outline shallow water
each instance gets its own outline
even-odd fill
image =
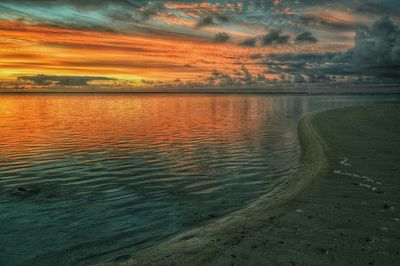
[[[298,168],[300,152],[296,130],[297,121],[303,115],[314,110],[375,102],[398,101],[394,96],[276,96],[191,95],[61,94],[57,95],[0,95],[0,265],[75,265],[125,259],[137,250],[157,243],[185,229],[203,224],[244,206],[272,189]]]

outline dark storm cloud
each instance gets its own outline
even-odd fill
[[[354,63],[366,73],[382,77],[389,77],[395,79],[400,79],[400,28],[392,22],[389,17],[385,16],[374,23],[371,28],[364,27],[357,30],[355,46],[353,50],[354,52]]]
[[[226,42],[230,39],[230,35],[228,33],[224,32],[219,32],[221,33],[217,33],[214,39],[216,43],[217,42],[222,43]]]
[[[226,15],[213,12],[210,12],[212,13],[206,15],[199,19],[195,26],[198,28],[205,27],[207,26],[220,24],[229,22],[229,18]]]
[[[332,79],[339,76],[356,79],[368,78],[374,81],[392,81],[400,79],[400,28],[388,17],[386,16],[373,23],[372,27],[365,26],[358,28],[354,48],[344,52],[308,53],[303,53],[273,54],[262,56],[259,55],[250,57],[258,64],[269,66],[268,67],[267,73],[275,74],[282,73],[294,76],[299,72],[311,82]]]
[[[216,20],[221,23],[226,23],[230,21],[230,19],[227,15],[223,14],[215,13],[217,14],[214,14]]]
[[[289,42],[290,36],[286,34],[281,34],[283,33],[279,30],[274,29],[269,32],[269,33],[262,37],[261,42],[262,45],[265,46],[282,44],[286,44]]]
[[[215,23],[214,18],[212,16],[208,15],[202,18],[197,22],[196,27],[201,28],[199,27],[204,27],[212,25],[216,24]]]
[[[318,42],[318,39],[310,32],[304,32],[299,34],[298,34],[295,39],[296,42],[299,43],[314,43]]]
[[[357,30],[356,40],[354,50],[354,56],[355,62],[365,67],[390,68],[400,68],[400,28],[392,22],[389,17],[385,16],[374,23],[371,28],[364,27]]]
[[[250,47],[255,47],[257,42],[257,39],[253,37],[252,38],[248,38],[244,40],[240,43],[240,45]]]
[[[267,55],[264,59],[259,61],[258,63],[268,66],[267,73],[276,74],[283,73],[292,76],[296,75],[300,73],[307,78],[307,81],[312,82],[326,82],[333,79],[334,76],[344,76],[342,75],[351,76],[359,74],[361,73],[354,65],[352,61],[353,53],[351,51],[347,52],[310,53],[298,54],[293,53],[283,54]]]
[[[18,79],[20,81],[28,81],[32,82],[36,85],[49,85],[53,84],[67,86],[84,86],[88,85],[88,82],[93,81],[103,81],[110,80],[108,81],[115,80],[115,79],[105,77],[101,77],[79,76],[53,76],[45,75],[39,74],[41,75],[29,76],[19,76]]]

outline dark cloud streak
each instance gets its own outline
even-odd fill
[[[80,76],[52,76],[40,74],[41,75],[29,76],[20,76],[18,77],[18,81],[28,81],[32,82],[36,85],[51,85],[53,84],[67,86],[84,86],[88,85],[88,82],[95,81],[109,81],[116,80],[111,78],[105,77]]]
[[[240,43],[241,46],[254,47],[256,46],[257,40],[256,38],[252,37],[250,38],[248,38],[244,40]]]
[[[318,41],[318,39],[310,32],[304,32],[299,34],[298,34],[295,39],[296,42],[299,43],[317,43]]]
[[[282,32],[280,30],[272,29],[269,33],[262,37],[261,42],[262,45],[264,46],[277,45],[284,44],[288,44],[290,37],[288,34],[282,34]]]
[[[215,41],[219,43],[223,43],[229,41],[230,37],[230,35],[228,33],[224,32],[219,32],[221,33],[217,33],[215,37]]]

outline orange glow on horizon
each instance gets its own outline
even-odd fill
[[[30,153],[33,147],[38,146],[43,142],[59,141],[53,144],[58,147],[69,148],[64,146],[64,137],[73,137],[78,139],[81,144],[86,146],[86,150],[92,150],[98,143],[100,138],[105,142],[111,143],[125,140],[127,135],[131,136],[137,145],[156,145],[160,143],[173,143],[178,140],[183,141],[198,137],[205,137],[210,140],[219,140],[240,138],[246,135],[256,136],[255,132],[260,132],[261,128],[266,126],[267,115],[273,111],[274,104],[272,99],[268,99],[269,105],[264,105],[265,99],[254,97],[239,98],[234,96],[211,97],[170,96],[142,97],[128,97],[116,95],[103,97],[102,95],[91,96],[87,95],[77,98],[66,96],[52,96],[38,97],[33,100],[31,96],[8,96],[1,96],[0,115],[2,119],[4,136],[13,136],[6,140],[11,143],[24,139],[23,145],[16,145],[19,152]],[[63,130],[63,138],[54,135],[55,132],[48,132],[49,123]],[[18,119],[7,119],[9,113],[13,113]],[[238,110],[247,110],[238,116]],[[239,120],[242,116],[249,119]],[[255,116],[249,114],[260,114]]]
[[[198,81],[208,76],[215,69],[231,73],[240,68],[240,64],[248,64],[249,70],[256,74],[262,72],[265,67],[251,63],[250,55],[258,53],[266,54],[309,51],[309,47],[286,46],[282,47],[244,47],[231,43],[218,44],[211,41],[185,37],[164,36],[153,34],[126,34],[61,28],[52,26],[32,25],[17,21],[11,22],[0,19],[0,37],[1,41],[0,54],[0,81],[9,81],[20,75],[35,75],[39,74],[54,75],[69,75],[102,76],[133,81],[139,84],[141,79],[159,81],[171,81],[178,78],[183,81]],[[326,45],[331,49],[332,45],[320,43],[315,49],[320,52],[324,51]]]

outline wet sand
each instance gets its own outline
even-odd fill
[[[400,104],[370,106],[339,109],[310,114],[301,120],[298,128],[303,151],[300,170],[270,193],[264,196],[246,208],[235,212],[207,225],[187,231],[159,245],[143,250],[129,258],[125,256],[111,264],[134,265],[398,265],[400,258]]]

